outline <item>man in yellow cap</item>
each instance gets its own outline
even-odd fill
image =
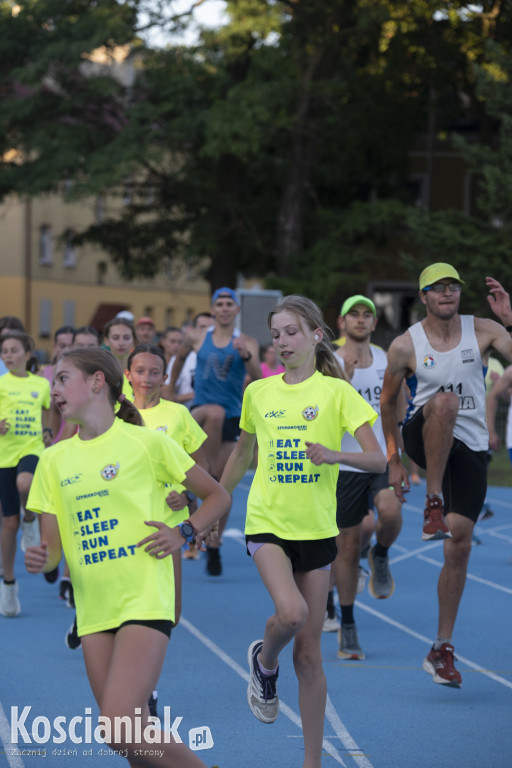
[[[404,502],[409,483],[407,472],[400,459],[397,405],[402,383],[406,378],[412,399],[401,431],[406,453],[426,471],[427,495],[424,515],[423,540],[447,537],[444,546],[444,563],[438,582],[439,617],[438,635],[422,667],[433,676],[434,682],[460,688],[461,676],[454,666],[452,635],[458,608],[464,588],[474,525],[480,513],[486,492],[488,435],[485,417],[485,371],[492,348],[512,362],[512,311],[509,295],[497,280],[487,276],[488,300],[493,311],[506,328],[493,320],[458,314],[463,282],[454,267],[443,262],[429,265],[420,275],[419,296],[426,309],[426,318],[412,326],[390,344],[381,400],[381,414],[387,447],[390,483],[400,501]]]

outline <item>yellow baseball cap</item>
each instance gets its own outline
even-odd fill
[[[344,317],[356,304],[361,304],[369,308],[374,316],[376,318],[376,308],[374,302],[370,299],[362,295],[354,295],[354,296],[347,298],[343,304],[340,312],[340,316]]]
[[[446,278],[451,278],[464,285],[464,283],[456,269],[451,264],[439,262],[431,265],[424,269],[420,275],[419,280],[419,288],[421,292],[426,287]]]

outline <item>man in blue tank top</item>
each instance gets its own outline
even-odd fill
[[[438,582],[439,618],[437,638],[422,667],[433,676],[434,682],[460,688],[461,676],[454,666],[452,636],[458,608],[465,584],[474,526],[486,494],[488,435],[485,417],[485,389],[484,378],[490,352],[493,348],[512,362],[512,311],[509,295],[497,280],[487,276],[488,300],[492,310],[506,328],[493,320],[458,314],[463,282],[452,265],[437,262],[422,271],[419,281],[419,296],[426,309],[426,318],[394,340],[388,352],[388,363],[381,398],[381,413],[387,448],[390,483],[400,501],[404,502],[409,483],[407,472],[400,459],[397,400],[405,378],[411,393],[411,401],[402,429],[404,447],[408,455],[426,471],[427,493],[424,516],[423,539],[444,538],[444,563]]]
[[[198,354],[194,380],[194,400],[190,407],[193,416],[209,437],[203,445],[211,474],[218,479],[222,475],[226,462],[238,439],[240,433],[239,422],[241,411],[244,383],[247,374],[252,380],[261,378],[258,342],[253,338],[241,333],[235,328],[236,318],[240,311],[239,301],[235,291],[225,286],[216,290],[212,297],[212,308],[213,324],[208,329],[194,328],[188,330],[177,352],[170,383],[171,398],[173,395],[176,381],[182,369],[185,358],[193,350]],[[218,548],[209,547],[207,569],[211,575],[221,575],[221,564]],[[221,530],[226,525],[227,515],[221,523]]]

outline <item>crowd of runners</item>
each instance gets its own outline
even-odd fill
[[[148,723],[157,716],[157,684],[171,634],[181,614],[181,556],[195,559],[203,549],[208,579],[222,576],[222,538],[234,490],[251,466],[256,468],[247,504],[246,547],[273,602],[274,611],[248,650],[250,678],[247,697],[252,713],[263,723],[273,723],[279,714],[278,680],[280,651],[292,641],[304,738],[304,768],[320,768],[327,692],[321,653],[322,631],[338,631],[338,657],[364,661],[353,607],[367,575],[369,592],[375,599],[390,599],[395,589],[388,553],[402,530],[401,507],[411,483],[403,455],[425,472],[426,498],[421,540],[443,539],[444,562],[437,585],[439,613],[434,642],[422,665],[437,684],[458,688],[463,682],[455,664],[453,639],[456,616],[464,588],[474,528],[485,502],[489,450],[500,447],[495,422],[498,398],[511,399],[512,366],[508,367],[487,394],[485,381],[491,350],[512,363],[512,311],[509,294],[495,278],[487,277],[483,286],[496,320],[459,314],[465,282],[451,264],[438,263],[427,266],[419,275],[419,298],[426,316],[394,340],[387,352],[371,341],[378,321],[375,303],[365,295],[350,296],[340,305],[339,337],[335,342],[318,306],[303,296],[287,296],[268,314],[270,344],[260,351],[257,341],[236,329],[240,307],[236,291],[226,287],[214,291],[210,313],[200,313],[188,329],[170,327],[158,336],[152,318],[119,313],[100,334],[91,327],[57,329],[52,363],[39,372],[33,342],[18,318],[0,317],[0,501],[2,505],[0,619],[13,619],[22,611],[16,576],[19,526],[26,569],[45,578],[77,613],[66,639],[69,649],[82,647],[87,675],[104,722],[141,713]],[[185,744],[164,743],[161,757],[139,761],[141,743],[130,744],[121,730],[106,740],[135,767],[148,765],[193,767],[205,765]],[[512,423],[509,415],[506,439],[512,461]],[[360,565],[366,552],[369,573]]]

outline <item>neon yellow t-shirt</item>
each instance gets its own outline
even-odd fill
[[[78,629],[80,636],[116,627],[128,620],[174,620],[174,580],[172,562],[169,558],[155,559],[135,544],[157,530],[144,524],[145,520],[166,521],[162,493],[166,481],[181,482],[194,462],[172,439],[158,432],[128,424],[116,418],[108,431],[95,439],[84,441],[76,435],[47,449],[40,459],[31,488],[27,506],[36,512],[46,512],[57,516],[60,534],[76,597]]]
[[[161,431],[173,438],[188,454],[192,454],[200,448],[207,438],[206,434],[192,416],[187,408],[181,404],[165,400],[161,400],[155,407],[139,410],[146,426],[154,430]],[[173,527],[189,518],[188,506],[176,512],[167,507],[168,518],[166,522]],[[180,484],[172,485],[168,484],[165,489],[164,498],[173,490],[180,493],[184,490],[184,486]]]
[[[10,429],[6,434],[0,436],[0,468],[16,467],[23,456],[34,455],[39,456],[43,453],[44,445],[42,438],[42,430],[41,413],[43,408],[49,409],[51,400],[49,382],[45,378],[28,373],[26,377],[19,377],[8,372],[0,378],[0,419],[6,419],[10,424]]]
[[[352,434],[365,422],[374,423],[379,414],[344,380],[324,376],[317,371],[306,381],[293,385],[286,385],[281,375],[258,380],[249,385],[245,391],[240,424],[241,428],[250,433],[256,433],[259,448],[258,465],[249,495],[245,534],[272,533],[280,538],[292,540],[311,540],[331,537],[339,534],[336,522],[336,487],[339,471],[338,464],[316,466],[306,458],[306,441],[319,443],[333,450],[339,451],[342,437],[346,430]]]
[[[122,392],[130,402],[133,402],[134,396],[133,390],[131,384],[125,374],[123,372],[123,383]]]

